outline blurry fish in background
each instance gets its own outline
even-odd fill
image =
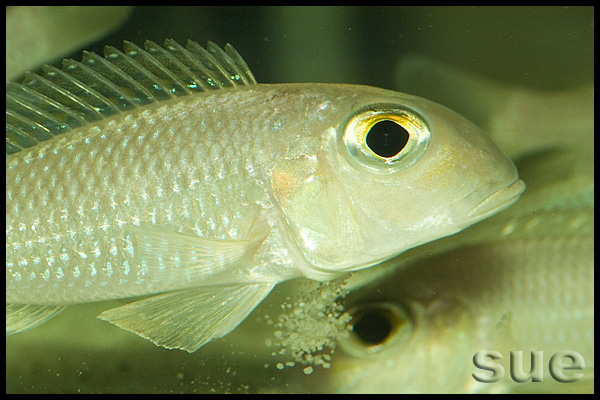
[[[52,62],[105,36],[125,22],[131,13],[133,7],[127,6],[116,6],[112,7],[94,6],[10,6],[6,8],[6,80],[13,80],[21,76],[25,71],[37,68],[44,63]]]
[[[417,97],[365,86],[328,84],[299,84],[259,85],[239,54],[228,44],[223,50],[210,41],[205,49],[191,40],[185,48],[168,39],[163,47],[147,40],[144,49],[126,41],[123,52],[107,45],[104,58],[86,51],[81,62],[64,60],[62,70],[46,65],[43,76],[28,73],[22,84],[7,82],[7,174],[6,269],[7,335],[23,331],[51,319],[67,305],[148,295],[154,296],[103,312],[99,317],[164,347],[193,351],[235,329],[278,283],[302,276],[319,281],[332,280],[348,272],[369,267],[419,245],[459,231],[512,205],[525,189],[515,167],[477,127],[445,107]]]
[[[594,126],[594,91],[593,82],[575,88],[556,90],[540,90],[508,85],[478,76],[427,57],[419,56],[404,56],[397,69],[396,80],[398,89],[404,91],[426,97],[451,107],[463,115],[468,115],[470,119],[481,127],[510,158],[516,159],[531,152],[559,148],[564,149],[587,150],[593,147],[594,137],[590,134]]]

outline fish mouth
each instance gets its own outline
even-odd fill
[[[487,197],[482,201],[468,213],[468,216],[477,219],[482,219],[507,208],[516,202],[524,191],[526,187],[524,182],[521,179],[517,178],[511,184],[504,186]]]

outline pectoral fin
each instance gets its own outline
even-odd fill
[[[268,294],[274,286],[269,282],[226,286],[212,286],[165,293],[105,311],[98,317],[150,340],[157,345],[170,349],[181,349],[192,353],[210,341],[224,336],[237,327]]]
[[[41,324],[54,317],[66,307],[64,306],[27,305],[19,304],[6,304],[6,336],[22,332]]]
[[[136,254],[140,263],[154,267],[155,278],[160,279],[161,272],[168,275],[176,271],[179,276],[195,282],[206,279],[230,268],[239,260],[245,256],[254,252],[262,243],[269,232],[269,227],[256,216],[248,215],[249,225],[246,229],[247,233],[240,238],[234,239],[221,239],[207,238],[185,233],[175,232],[153,226],[132,227],[130,231],[135,244]]]

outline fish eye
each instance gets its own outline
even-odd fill
[[[409,141],[409,134],[403,126],[391,120],[383,120],[374,124],[369,130],[366,137],[366,143],[369,149],[382,158],[390,158],[401,152]]]
[[[350,308],[348,311],[352,318],[350,322],[350,337],[342,339],[341,344],[345,351],[355,355],[361,355],[377,353],[384,349],[388,345],[399,340],[407,340],[411,333],[413,325],[411,317],[405,309],[394,303],[388,302],[366,304]]]
[[[404,169],[417,162],[424,153],[428,145],[430,134],[427,124],[421,117],[412,111],[401,109],[394,105],[380,104],[375,104],[359,110],[350,117],[346,124],[343,134],[343,145],[354,162],[373,170],[384,172],[392,172]]]
[[[367,345],[378,345],[384,343],[391,333],[393,326],[393,322],[388,314],[379,309],[375,309],[371,310],[367,310],[356,316],[352,325],[352,330],[358,339]]]

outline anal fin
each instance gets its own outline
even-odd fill
[[[211,286],[164,293],[105,311],[97,317],[150,340],[157,345],[170,349],[182,349],[191,353],[213,340],[224,336],[237,327],[270,292],[275,285],[271,283],[252,283],[227,286]]]

